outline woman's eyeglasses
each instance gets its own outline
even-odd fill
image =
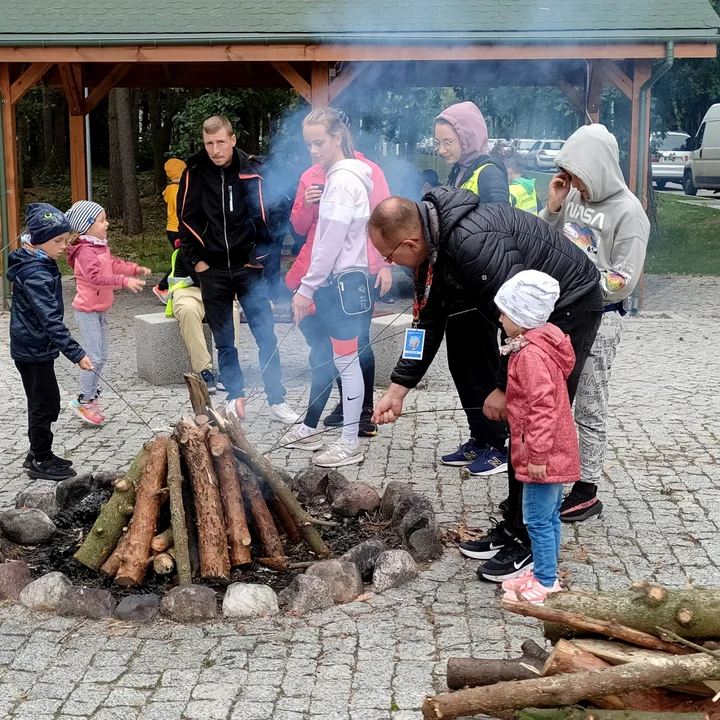
[[[437,151],[441,146],[446,149],[450,149],[454,145],[456,141],[452,139],[445,139],[441,142],[434,140],[433,145]]]

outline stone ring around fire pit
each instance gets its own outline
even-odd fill
[[[126,621],[150,621],[159,613],[177,622],[193,622],[217,618],[221,611],[226,618],[244,619],[276,615],[281,609],[294,615],[353,601],[369,592],[379,593],[410,581],[418,575],[418,563],[426,563],[442,555],[440,531],[430,501],[403,482],[388,482],[381,497],[373,487],[361,482],[350,483],[340,472],[310,466],[297,474],[290,485],[296,497],[313,515],[340,520],[338,545],[343,554],[326,560],[297,563],[296,572],[277,582],[272,581],[282,574],[261,567],[251,572],[240,568],[232,579],[247,580],[223,585],[199,580],[197,584],[170,587],[169,578],[159,579],[165,586],[135,588],[134,592],[113,585],[113,579],[95,574],[71,558],[84,534],[92,525],[121,472],[85,475],[55,484],[36,483],[16,497],[16,508],[0,513],[0,601],[17,601],[31,609],[94,619],[114,618]],[[366,538],[346,549],[348,539]]]

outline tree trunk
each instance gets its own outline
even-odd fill
[[[243,498],[237,474],[235,470],[232,446],[227,435],[220,433],[217,428],[213,428],[208,435],[208,444],[220,486],[220,493],[224,510],[231,567],[247,564],[252,562],[250,550],[251,538],[245,513]]]
[[[282,543],[254,473],[242,462],[236,460],[236,468],[243,494],[247,500],[251,510],[254,524],[264,548],[266,556],[270,558],[284,557],[284,553]]]
[[[107,214],[112,219],[124,219],[124,204],[123,173],[121,165],[121,157],[117,110],[117,89],[112,89],[109,94],[108,101],[109,161],[108,201]]]
[[[645,690],[632,690],[628,692],[602,697],[593,697],[593,704],[602,709],[641,710],[660,712],[667,710],[678,710],[680,705],[686,703],[681,698],[659,688],[650,688]],[[556,645],[546,663],[543,672],[543,676],[552,676],[562,674],[582,673],[603,668],[611,667],[610,664],[565,640],[560,639]]]
[[[205,443],[207,429],[192,427],[187,423],[181,422],[177,424],[177,432],[180,438],[180,445],[191,480],[195,506],[201,574],[206,579],[229,580],[230,568],[226,530],[217,478],[213,469],[211,457]]]
[[[652,635],[618,623],[613,621],[600,620],[588,616],[556,609],[549,607],[549,601],[545,606],[534,605],[528,602],[519,602],[503,600],[502,605],[503,609],[525,616],[534,617],[545,621],[545,631],[547,637],[549,624],[561,623],[569,628],[571,633],[575,633],[579,630],[622,640],[645,648],[662,651],[675,655],[684,655],[689,654],[689,650],[681,645],[665,642]]]
[[[156,534],[158,514],[163,497],[162,488],[166,484],[167,472],[167,437],[157,437],[151,450],[141,479],[137,489],[137,496],[132,520],[128,532],[129,537],[121,559],[121,564],[115,577],[117,583],[124,586],[136,585],[143,581],[151,555],[151,543]]]
[[[720,678],[720,660],[703,654],[669,658],[664,667],[641,662],[571,675],[561,675],[461,690],[454,693],[426,698],[422,709],[424,718],[431,720],[530,707],[555,707],[573,704],[588,699],[670,684],[681,684]]]
[[[80,548],[74,555],[75,559],[94,570],[99,570],[101,566],[109,557],[114,550],[132,513],[136,497],[136,490],[148,458],[149,452],[153,445],[146,445],[136,457],[126,475],[117,482],[113,493],[109,501],[101,508],[100,513],[90,532]]]
[[[551,709],[527,708],[510,714],[513,720],[707,720],[709,716],[705,713],[661,713],[630,711],[599,710],[577,707],[572,708],[555,708]]]
[[[495,660],[466,658],[449,658],[447,665],[447,686],[451,689],[460,689],[464,687],[473,687],[489,685],[500,682],[529,679],[539,677],[545,662],[549,654],[532,640],[527,640],[522,644],[523,656],[510,660],[499,659]]]
[[[55,100],[55,110],[54,143],[55,151],[53,155],[53,162],[52,166],[54,174],[69,169],[69,155],[68,108],[65,96],[63,90],[58,90],[54,92]]]
[[[157,553],[163,552],[173,545],[173,528],[171,526],[164,531],[153,538],[151,544],[151,549]]]
[[[120,167],[122,175],[123,201],[123,206],[125,225],[125,232],[130,235],[137,235],[142,233],[143,227],[138,187],[135,146],[135,137],[133,131],[132,104],[132,95],[129,88],[115,88],[115,100],[117,119],[118,143],[120,154]]]
[[[104,574],[110,577],[115,577],[122,561],[122,557],[127,545],[129,537],[129,533],[125,531],[118,542],[114,550],[110,556],[101,567],[100,571]]]
[[[212,404],[207,386],[201,376],[196,373],[186,373],[183,376],[188,389],[191,405],[196,416],[203,416],[207,417],[212,409]]]
[[[664,589],[639,583],[627,591],[619,591],[592,593],[579,593],[573,592],[557,593],[548,598],[547,606],[554,609],[587,615],[600,620],[612,621],[654,635],[659,626],[685,638],[720,638],[720,590],[711,590],[700,588],[681,590]],[[545,632],[548,637],[570,637],[575,634],[577,630],[560,625],[546,623]]]
[[[183,496],[183,481],[178,444],[174,438],[170,438],[167,445],[168,465],[168,483],[171,523],[173,534],[173,540],[179,585],[192,584],[192,568],[190,559],[188,534]]]
[[[153,147],[153,172],[156,191],[161,192],[165,187],[167,182],[165,168],[164,170],[165,156],[168,149],[168,142],[169,138],[162,121],[162,113],[160,101],[160,90],[156,88],[148,89],[148,109]],[[170,119],[166,116],[166,125]]]
[[[42,95],[43,121],[43,156],[44,160],[43,167],[45,172],[49,174],[54,173],[53,158],[55,151],[55,141],[53,129],[53,106],[52,91],[44,82],[41,89]]]

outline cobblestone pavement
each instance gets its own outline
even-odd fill
[[[449,548],[442,559],[426,569],[416,581],[380,596],[298,618],[284,617],[245,624],[221,622],[194,627],[159,621],[148,626],[77,620],[30,613],[16,605],[0,609],[0,717],[28,720],[134,719],[416,720],[424,694],[443,689],[444,661],[453,654],[504,658],[527,637],[539,637],[537,623],[500,612],[496,587],[474,579],[475,564]],[[613,382],[610,446],[602,495],[606,510],[600,519],[564,530],[562,568],[568,581],[586,588],[618,589],[644,577],[678,588],[690,582],[720,587],[718,515],[720,504],[720,446],[718,442],[720,343],[719,278],[649,277],[645,315],[628,320]],[[391,480],[405,480],[431,498],[443,523],[482,526],[504,493],[503,476],[489,482],[462,476],[460,471],[438,465],[438,455],[463,440],[465,430],[448,373],[439,360],[431,372],[429,390],[412,393],[406,409],[423,411],[384,429],[368,443],[366,463],[347,472],[380,488]],[[176,419],[187,407],[184,387],[152,387],[135,377],[131,315],[159,309],[148,292],[138,297],[121,294],[112,312],[112,355],[107,378],[153,429]],[[65,411],[57,425],[57,450],[71,457],[81,470],[124,467],[151,432],[107,389],[108,422],[104,428],[84,428]],[[8,318],[0,316],[0,392],[4,411],[0,420],[0,507],[7,506],[28,482],[19,465],[26,450],[24,398],[6,346]],[[299,331],[277,326],[290,402],[299,409],[307,395],[306,353]],[[266,450],[281,433],[281,427],[268,421],[264,400],[249,404],[250,438]],[[58,373],[65,400],[76,388],[76,373],[65,360],[59,361]],[[274,453],[275,462],[294,471],[307,463],[308,455],[281,450]],[[246,346],[242,355],[247,367],[256,367],[255,353]],[[257,370],[248,373],[250,386],[256,382]]]

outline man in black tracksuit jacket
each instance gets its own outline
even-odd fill
[[[237,296],[257,344],[265,389],[272,415],[274,409],[288,407],[284,404],[285,390],[281,381],[281,369],[268,288],[277,288],[280,263],[267,261],[276,256],[272,251],[272,242],[266,223],[262,192],[262,179],[250,157],[235,147],[235,137],[227,120],[223,118],[210,118],[203,127],[204,149],[189,158],[180,182],[178,197],[179,232],[184,259],[198,274],[206,314],[218,351],[220,375],[228,393],[228,401],[236,401],[235,408],[240,416],[244,416],[244,384],[235,343],[233,320],[233,299]]]
[[[374,418],[379,422],[392,422],[400,415],[404,398],[425,374],[440,346],[448,316],[461,300],[472,303],[485,318],[499,327],[499,312],[494,302],[495,295],[504,282],[522,270],[532,269],[547,273],[560,283],[560,297],[549,320],[569,335],[576,355],[576,365],[567,382],[571,401],[576,391],[580,372],[589,353],[600,322],[603,302],[598,286],[599,274],[592,262],[580,249],[543,221],[528,213],[504,205],[485,205],[470,191],[436,187],[417,204],[403,198],[390,198],[376,208],[368,224],[370,238],[379,252],[397,264],[416,268],[416,302],[420,306],[418,326],[426,331],[422,360],[399,360],[392,377],[392,385],[376,406]],[[529,539],[522,520],[522,483],[518,482],[508,461],[509,495],[504,519],[483,538],[460,545],[464,554],[485,561],[478,569],[478,577],[498,582],[520,575],[532,562]],[[504,395],[507,373],[507,356],[503,357],[496,380],[496,388],[485,401],[485,413],[493,419],[505,418]]]

